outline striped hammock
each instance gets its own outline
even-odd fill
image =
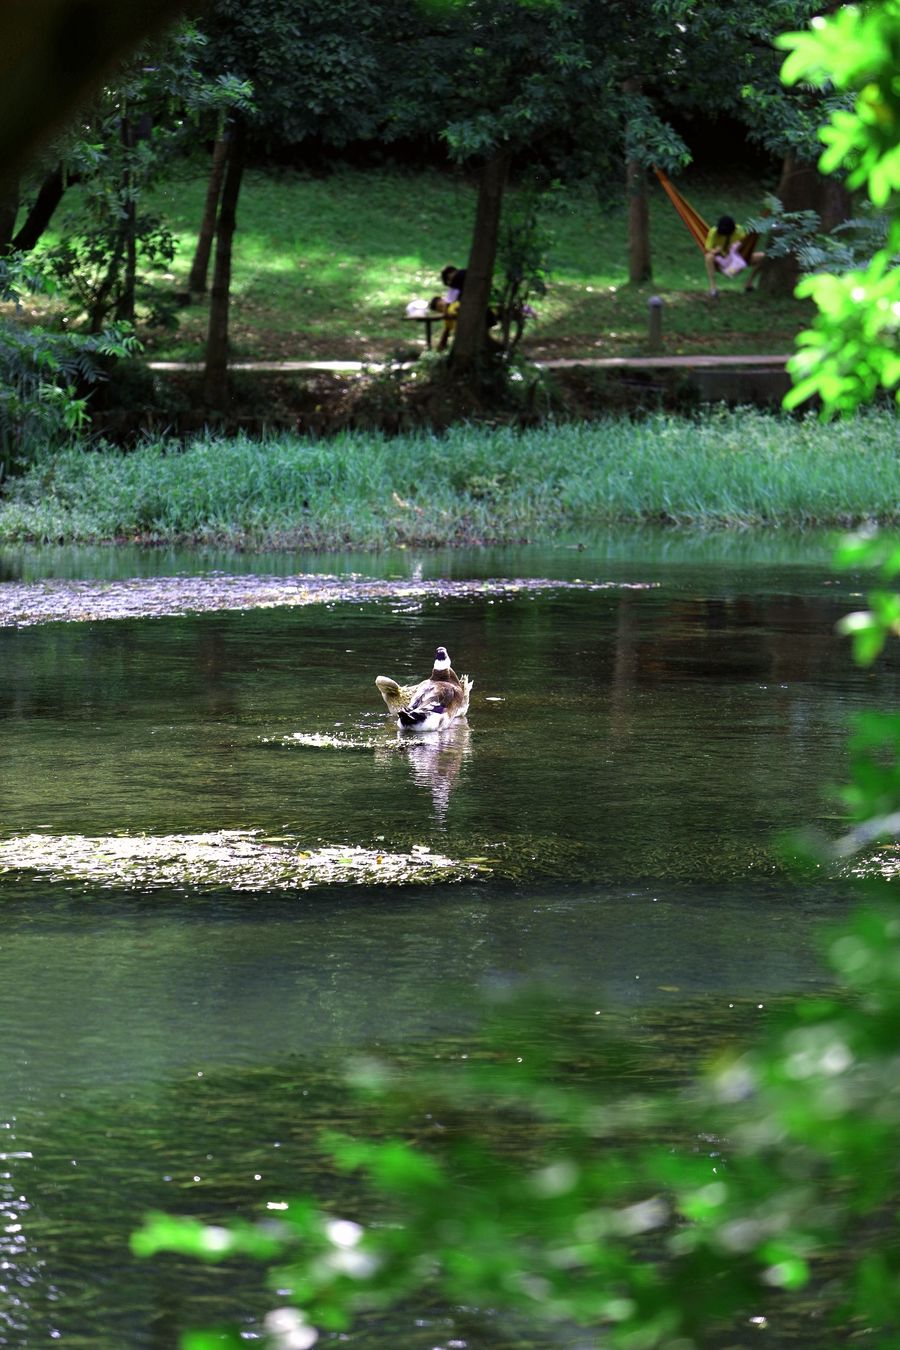
[[[706,251],[706,243],[710,226],[678,191],[664,172],[654,166],[654,171],[661,185],[701,251]],[[758,233],[748,233],[739,246],[740,255],[749,263],[759,238]]]

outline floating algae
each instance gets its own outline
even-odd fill
[[[27,871],[54,882],[78,881],[103,887],[150,889],[190,886],[238,891],[304,890],[328,885],[420,885],[470,880],[488,870],[480,863],[454,860],[419,844],[402,853],[346,844],[303,849],[296,840],[270,839],[258,831],[226,830],[195,834],[153,836],[127,834],[95,837],[31,833],[0,841],[0,874]]]
[[[456,598],[505,598],[524,593],[571,590],[648,589],[650,584],[526,579],[384,581],[352,574],[344,576],[321,574],[299,574],[288,577],[240,575],[212,572],[206,574],[124,579],[119,581],[75,580],[49,580],[33,583],[11,582],[0,584],[0,627],[24,627],[42,623],[90,621],[146,617],[168,617],[191,613],[302,606],[346,602],[396,601]]]
[[[465,856],[454,858],[417,843],[398,846],[324,845],[306,848],[297,836],[252,830],[224,830],[190,834],[121,834],[98,836],[34,833],[16,835],[0,841],[0,895],[3,876],[29,873],[53,884],[78,882],[97,887],[148,890],[191,887],[199,890],[222,889],[238,892],[292,891],[339,885],[382,886],[426,885],[490,880],[505,884],[594,873],[594,863],[584,846],[555,837],[468,838]]]

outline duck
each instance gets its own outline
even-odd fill
[[[466,675],[458,677],[452,668],[446,647],[439,646],[436,650],[433,668],[430,677],[413,686],[404,686],[387,676],[376,677],[376,684],[389,711],[396,716],[401,729],[422,732],[442,731],[467,713],[473,681]]]

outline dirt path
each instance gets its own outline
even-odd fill
[[[546,369],[645,370],[657,369],[678,370],[733,368],[738,369],[784,369],[789,355],[697,355],[593,358],[557,358],[533,362],[537,367]],[[311,371],[342,373],[353,373],[384,368],[377,363],[347,360],[316,360],[238,361],[230,363],[229,369],[237,372],[288,373]],[[150,361],[145,364],[150,370],[192,373],[204,370],[203,362],[164,361]],[[402,364],[412,366],[413,362]]]

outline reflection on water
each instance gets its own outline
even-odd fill
[[[813,821],[832,826],[824,785],[841,777],[847,712],[898,700],[895,658],[861,674],[832,633],[847,596],[821,564],[754,570],[745,556],[716,569],[658,551],[609,564],[617,578],[654,588],[427,595],[408,607],[382,602],[37,626],[0,632],[0,740],[2,945],[0,1194],[7,1216],[0,1265],[0,1346],[172,1347],[178,1328],[235,1314],[251,1320],[268,1305],[254,1273],[132,1262],[126,1236],[147,1207],[248,1215],[287,1189],[310,1187],[353,1205],[352,1181],[331,1175],[316,1135],[323,1124],[364,1132],[367,1115],[347,1099],[338,1068],[348,1052],[373,1048],[408,1061],[479,1054],[479,994],[532,981],[593,1017],[598,1008],[652,1054],[648,1082],[684,1077],[695,1063],[765,1021],[780,1001],[823,986],[818,934],[848,903],[843,889],[789,881],[771,846],[776,831]],[[425,670],[442,642],[477,681],[468,719],[435,739],[403,737],[387,724],[373,678],[384,668],[406,682]],[[290,866],[307,859],[448,859],[468,870],[453,884],[390,886],[300,885]],[[454,1338],[481,1349],[517,1344],[507,1328],[446,1324],[446,1310],[420,1309],[368,1325],[361,1345],[422,1350]],[[569,554],[567,576],[604,576],[598,562]],[[187,856],[213,868],[203,879],[184,862]],[[490,574],[522,574],[495,557]]]
[[[553,545],[529,545],[467,549],[387,549],[376,554],[349,551],[320,554],[305,552],[251,553],[209,548],[191,549],[127,546],[7,546],[0,548],[0,580],[32,582],[47,578],[113,580],[219,572],[233,574],[284,576],[304,572],[354,573],[383,577],[474,578],[500,575],[578,577],[597,565],[607,577],[615,578],[618,566],[632,571],[637,563],[644,573],[701,565],[719,569],[777,567],[781,570],[829,566],[835,540],[831,531],[795,530],[760,531],[710,530],[699,532],[675,528],[604,527],[560,534]]]
[[[443,731],[428,733],[406,733],[398,728],[395,734],[396,738],[390,746],[382,744],[376,751],[376,758],[399,751],[406,755],[414,783],[430,791],[434,809],[434,818],[439,825],[446,817],[452,791],[456,785],[465,759],[471,752],[471,732],[466,719],[458,719]]]

